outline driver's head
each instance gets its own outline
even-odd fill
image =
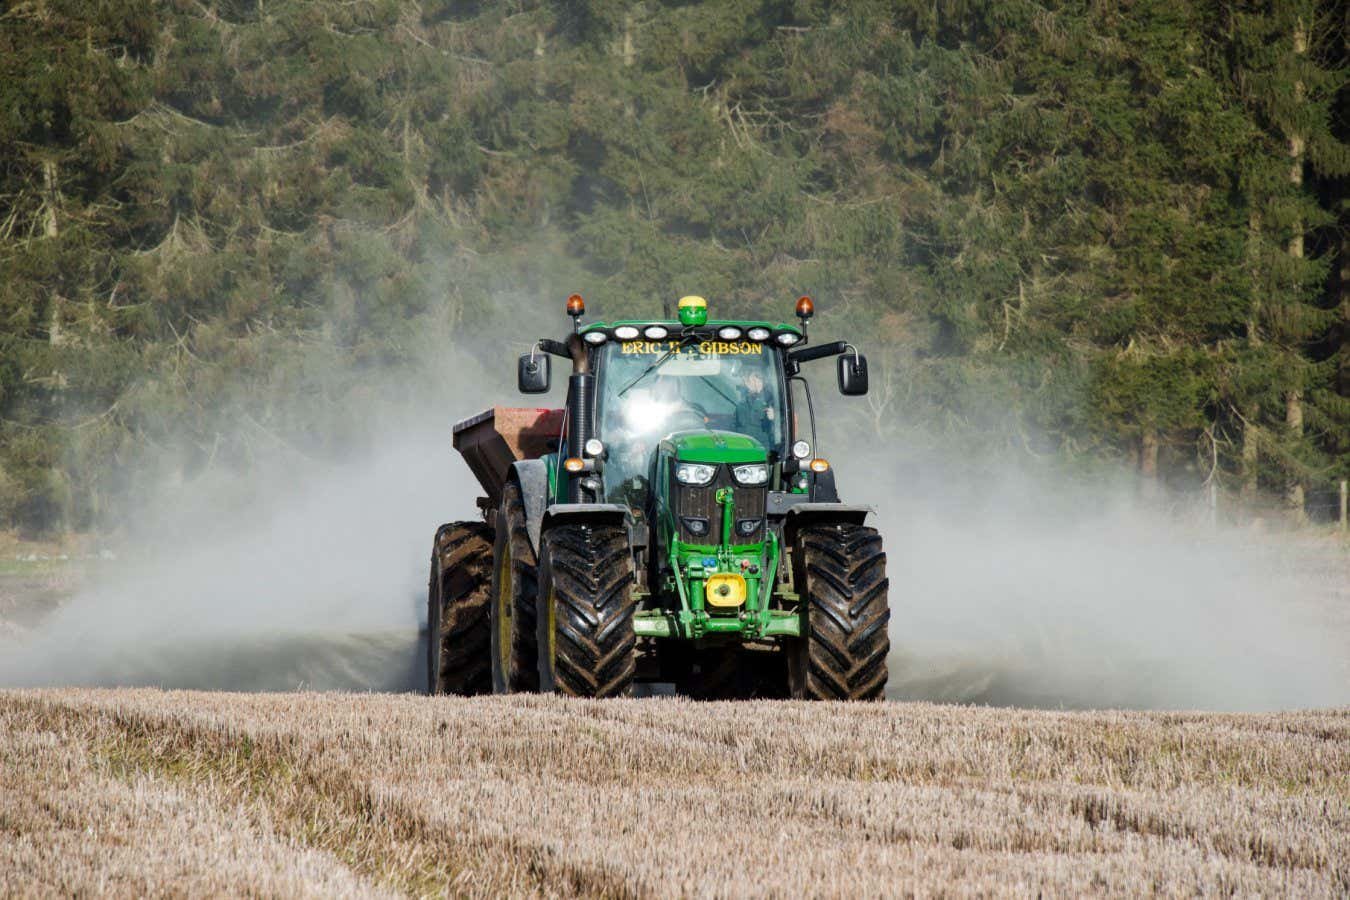
[[[764,379],[760,373],[756,371],[750,371],[744,377],[743,382],[748,392],[752,394],[758,394],[763,392],[765,385]]]

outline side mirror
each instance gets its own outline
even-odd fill
[[[859,354],[846,352],[838,358],[838,380],[840,393],[846,396],[858,396],[865,395],[868,391],[868,373],[866,357]]]
[[[518,361],[518,388],[521,393],[530,394],[546,393],[550,388],[551,378],[551,359],[547,354],[540,352],[522,354]]]

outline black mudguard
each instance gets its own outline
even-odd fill
[[[859,525],[864,524],[867,517],[875,511],[870,507],[865,506],[826,502],[806,502],[793,505],[787,509],[784,530],[784,539],[786,546],[791,547],[795,543],[796,535],[801,528],[819,524],[840,523]]]
[[[576,504],[555,504],[548,507],[544,514],[542,522],[542,531],[564,522],[569,523],[625,526],[629,523],[630,513],[629,508],[621,504],[578,503]]]

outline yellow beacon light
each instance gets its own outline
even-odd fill
[[[681,324],[685,326],[700,326],[707,323],[707,303],[704,298],[692,295],[681,298],[678,303],[678,314]]]

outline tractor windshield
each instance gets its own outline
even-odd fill
[[[609,343],[600,352],[597,433],[609,448],[605,477],[607,500],[640,507],[645,498],[648,470],[658,443],[671,432],[704,428],[744,433],[761,442],[767,450],[781,449],[785,443],[784,422],[786,410],[782,388],[783,372],[777,349],[757,342],[707,340],[683,343],[673,339],[665,342],[634,341]]]

